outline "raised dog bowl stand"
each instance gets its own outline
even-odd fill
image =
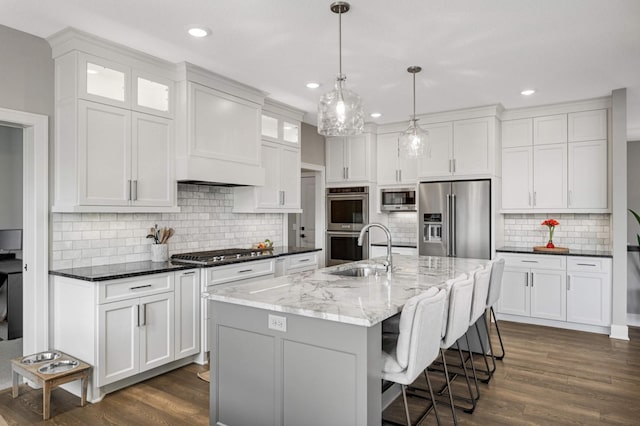
[[[77,380],[81,380],[82,389],[81,406],[86,406],[86,399],[89,375],[91,366],[64,353],[55,351],[61,355],[53,359],[46,359],[41,362],[23,362],[23,360],[38,358],[37,354],[11,359],[13,384],[12,389],[12,397],[17,398],[19,391],[18,385],[19,375],[38,384],[43,387],[43,419],[46,420],[50,418],[50,400],[51,390],[62,384]],[[51,374],[46,372],[51,370]]]

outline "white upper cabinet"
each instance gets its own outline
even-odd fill
[[[330,137],[326,139],[326,184],[354,183],[352,182],[365,183],[369,183],[375,180],[377,163],[375,161],[377,153],[376,142],[376,136],[370,133],[366,133],[357,136],[339,137]]]
[[[417,175],[417,167],[418,159],[409,157],[407,153],[402,151],[398,141],[398,134],[392,134],[377,135],[377,181],[379,185],[406,184],[412,185],[416,183]]]
[[[234,212],[266,212],[299,213],[301,196],[300,192],[301,178],[301,153],[300,149],[302,112],[271,100],[266,100],[264,110],[261,116],[262,139],[261,148],[261,165],[266,170],[264,185],[255,187],[240,187],[234,188]]]
[[[533,120],[533,141],[534,145],[565,143],[567,142],[567,114],[559,114],[550,116],[536,117]]]
[[[599,140],[607,140],[607,117],[606,110],[594,110],[592,111],[586,111],[568,114],[568,142],[577,142]]]
[[[174,156],[173,98],[175,70],[173,65],[74,30],[66,30],[50,38],[55,64],[55,100],[56,104],[54,150],[54,201],[51,211],[62,212],[179,212],[177,207]]]
[[[608,170],[607,109],[590,110],[507,120],[502,121],[502,211],[507,212],[543,211],[548,212],[608,212]],[[571,105],[561,107],[555,106],[556,110],[570,110]],[[517,111],[519,116],[526,115],[526,111]],[[541,113],[540,108],[532,112]]]
[[[531,146],[508,148],[502,150],[502,207],[505,209],[526,209],[533,208],[533,151]]]
[[[425,125],[422,127],[429,132],[428,144],[426,148],[425,153],[419,160],[418,167],[418,178],[425,179],[450,175],[451,173],[451,160],[453,157],[453,122],[440,123]]]
[[[532,145],[533,135],[533,119],[529,118],[523,119],[502,121],[502,148],[524,147],[528,147]]]
[[[418,180],[437,179],[491,177],[494,173],[497,140],[496,142],[496,117],[483,117],[463,120],[422,125],[429,133],[428,144],[424,155],[418,160]]]

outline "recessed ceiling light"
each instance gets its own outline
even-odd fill
[[[315,82],[310,82],[306,84],[306,87],[310,89],[316,89],[320,87],[320,84]]]
[[[528,90],[523,90],[521,93],[522,95],[529,96],[535,93],[535,90],[533,89],[526,89]]]
[[[193,26],[195,27],[191,27],[188,29],[188,33],[192,36],[198,38],[200,38],[208,36],[211,32],[209,29],[203,27],[199,27]]]
[[[383,115],[380,113],[379,113],[375,112],[377,113],[372,113],[369,115],[373,118],[379,118]]]

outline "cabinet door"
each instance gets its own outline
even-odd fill
[[[535,208],[565,208],[567,204],[566,202],[567,190],[567,144],[548,145],[534,146],[533,151],[533,161],[534,198],[533,203]]]
[[[611,324],[610,302],[611,298],[611,293],[610,276],[606,273],[587,273],[573,272],[567,275],[567,321],[577,323],[608,326]]]
[[[451,160],[453,156],[453,125],[450,121],[445,123],[441,123],[426,125],[423,128],[429,132],[428,142],[424,155],[418,160],[418,177],[423,178],[446,176],[451,175]]]
[[[131,112],[120,108],[81,100],[78,104],[78,134],[79,204],[84,205],[101,205],[120,206],[129,205],[130,196],[131,166]]]
[[[607,139],[607,119],[606,110],[596,110],[592,111],[587,111],[568,114],[568,138],[569,142],[576,142],[596,140]]]
[[[598,141],[568,143],[568,208],[582,208],[607,209],[607,143],[605,139]]]
[[[189,105],[192,119],[190,137],[191,154],[198,156],[230,161],[256,166],[260,166],[260,131],[261,117],[260,106],[252,102],[194,83],[189,83],[191,104]]]
[[[170,80],[140,72],[134,70],[132,74],[132,92],[133,96],[132,105],[132,109],[155,115],[171,118],[173,114],[173,101],[174,83]]]
[[[502,131],[501,135],[502,139],[502,148],[519,147],[527,147],[532,145],[533,141],[533,119],[529,118],[524,119],[502,121]]]
[[[139,299],[140,309],[139,315],[140,333],[140,372],[154,368],[174,360],[175,341],[174,338],[174,293],[170,292],[145,297]]]
[[[175,182],[173,170],[174,153],[173,144],[173,124],[172,120],[147,114],[132,112],[132,166],[133,192],[131,197],[134,205],[145,206],[169,206],[173,205]]]
[[[566,271],[551,271],[539,269],[532,269],[531,272],[530,290],[531,294],[531,317],[542,318],[562,321],[566,320]]]
[[[369,159],[370,157],[369,148],[366,134],[348,137],[346,141],[347,162],[345,164],[347,168],[346,174],[349,181],[368,181],[370,178],[368,170]]]
[[[397,184],[399,179],[398,170],[398,157],[399,153],[398,148],[398,139],[397,134],[386,134],[384,135],[379,135],[377,139],[377,179],[379,185],[388,184]]]
[[[176,360],[187,356],[197,354],[200,349],[200,270],[191,270],[190,271],[176,272],[175,285],[175,358]]]
[[[530,274],[529,269],[519,268],[505,267],[503,275],[500,298],[498,304],[498,312],[506,314],[525,316],[530,316],[530,298],[529,286]]]
[[[494,146],[491,140],[494,134],[493,123],[490,119],[483,118],[479,119],[463,120],[454,122],[453,155],[454,162],[453,167],[453,175],[460,175],[485,174],[491,172],[491,160],[490,156],[493,155]]]
[[[417,181],[418,158],[409,156],[401,147],[398,152],[398,175],[400,183],[414,185]]]
[[[257,189],[258,206],[266,208],[277,208],[280,204],[280,175],[283,168],[290,167],[286,164],[281,164],[280,155],[280,147],[276,144],[269,142],[263,141],[262,146],[262,160],[266,170],[265,179],[265,185]]]
[[[114,106],[129,108],[131,105],[131,68],[121,64],[101,58],[83,53],[79,53],[78,68],[78,96],[81,98]]]
[[[560,114],[551,116],[537,117],[533,119],[533,145],[565,143],[567,142],[567,114]]]
[[[342,182],[346,180],[346,174],[345,165],[346,161],[345,157],[346,151],[345,147],[346,143],[346,137],[332,137],[326,139],[326,182]]]
[[[139,350],[138,299],[103,304],[98,306],[98,358],[97,362],[98,372],[97,386],[102,386],[120,380],[138,373],[140,362]]]
[[[533,156],[532,147],[526,147],[508,148],[502,150],[502,209],[525,209],[532,208],[533,184]]]
[[[300,193],[301,175],[300,158],[301,154],[299,148],[292,148],[284,146],[280,148],[280,154],[282,167],[280,169],[280,190],[283,192],[282,207],[289,208],[300,208]]]

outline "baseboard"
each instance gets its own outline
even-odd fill
[[[629,341],[628,332],[628,326],[626,325],[618,325],[612,324],[611,329],[611,331],[609,337],[613,339],[625,340]]]
[[[627,325],[629,326],[640,327],[640,314],[627,313]]]
[[[519,316],[517,315],[505,314],[496,312],[496,316],[498,320],[502,320],[530,324],[580,331],[611,335],[610,327],[582,324],[563,321],[543,319],[539,318]]]

